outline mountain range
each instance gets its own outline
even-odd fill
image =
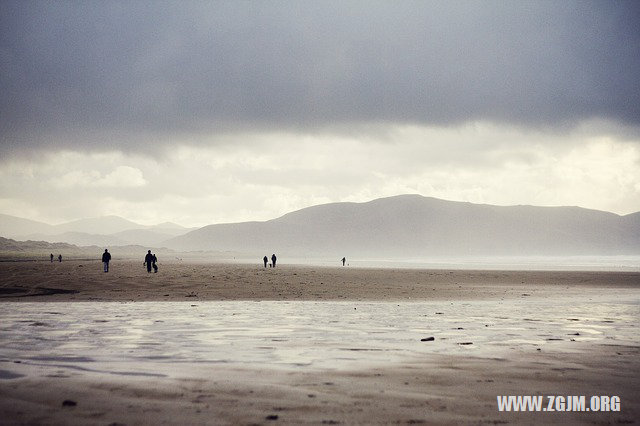
[[[257,253],[269,253],[276,250],[297,257],[325,255],[371,258],[391,258],[414,259],[427,256],[556,255],[597,255],[640,254],[640,212],[624,216],[602,211],[573,207],[499,206],[449,201],[415,195],[402,195],[360,203],[332,203],[305,208],[268,221],[209,225],[166,241],[167,246],[180,250],[251,250]]]
[[[110,246],[143,245],[156,246],[173,237],[189,232],[192,228],[186,228],[176,224],[168,222],[152,226],[141,225],[117,216],[110,216],[82,219],[57,225],[53,225],[8,215],[0,214],[0,236],[17,240],[43,241],[52,243],[63,242],[79,246]]]
[[[576,207],[501,206],[449,201],[417,195],[402,195],[360,203],[331,203],[305,208],[268,221],[216,224],[190,230],[171,223],[145,227],[115,216],[77,221],[54,226],[0,214],[0,235],[17,239],[47,237],[46,241],[57,241],[83,245],[112,246],[126,244],[152,245],[182,251],[230,251],[260,256],[274,252],[291,257],[331,257],[416,259],[435,256],[628,255],[640,255],[640,212],[622,216],[613,213]]]

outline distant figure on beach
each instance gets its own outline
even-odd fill
[[[58,256],[58,261],[61,262],[62,262],[62,256],[60,253]]]
[[[266,255],[263,258],[264,266],[266,269],[268,262],[268,257]]]
[[[51,252],[50,257],[50,262],[52,263],[54,259],[54,256]]]
[[[147,272],[150,273],[151,271],[153,260],[153,255],[151,254],[151,250],[148,250],[148,252],[145,257],[145,261],[144,261],[143,265],[146,265],[147,269]]]
[[[272,254],[271,261],[272,259],[272,265],[275,269],[276,265],[276,261],[277,259],[275,254]]]
[[[344,257],[341,259],[343,266],[345,266],[346,258],[347,257]]]
[[[154,273],[157,273],[158,271],[157,261],[158,261],[156,256],[157,255],[153,254],[152,262],[152,266],[154,270]]]
[[[109,267],[109,263],[111,259],[111,256],[107,249],[106,248],[104,252],[102,255],[102,260],[105,274],[107,271],[108,273]]]

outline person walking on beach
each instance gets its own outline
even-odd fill
[[[102,260],[103,264],[104,272],[107,273],[109,269],[109,263],[111,259],[111,256],[107,249],[106,248],[104,252],[102,255]]]
[[[52,263],[54,259],[54,256],[51,252],[50,257],[50,262]]]
[[[144,261],[143,265],[146,265],[147,269],[147,272],[150,273],[151,271],[153,260],[153,255],[151,254],[151,250],[148,250],[148,252],[145,257],[145,261]]]
[[[344,257],[340,260],[342,261],[342,265],[345,266],[346,258],[347,257]]]
[[[58,256],[58,261],[61,262],[62,262],[62,256],[60,253]]]
[[[268,257],[266,255],[263,258],[264,266],[266,269],[268,262]]]
[[[275,269],[276,265],[276,261],[277,259],[275,254],[272,254],[271,261],[272,259],[272,265]]]
[[[158,271],[157,261],[158,261],[156,256],[157,255],[153,254],[152,262],[152,266],[154,270],[154,273],[157,273]]]

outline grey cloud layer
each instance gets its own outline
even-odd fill
[[[126,149],[160,135],[168,137],[242,130],[303,130],[366,123],[453,124],[471,120],[484,120],[538,127],[570,126],[584,119],[603,118],[640,126],[640,26],[640,3],[631,1],[483,2],[151,2],[0,2],[0,133],[3,152],[49,144]]]

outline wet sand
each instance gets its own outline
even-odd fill
[[[140,262],[114,263],[106,275],[99,262],[27,263],[0,263],[0,424],[377,424],[539,424],[544,423],[599,424],[632,423],[640,417],[640,273],[407,270],[283,266],[272,270],[253,265],[162,263],[158,274],[147,274]],[[586,395],[587,408],[592,395],[620,396],[621,412],[498,412],[496,395],[544,395],[565,395]]]

